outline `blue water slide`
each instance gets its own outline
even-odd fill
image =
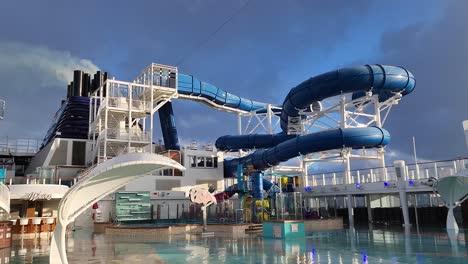
[[[179,145],[177,129],[175,124],[175,120],[172,106],[172,102],[166,102],[158,111],[163,139],[165,144],[166,150],[180,150],[180,145]]]
[[[283,131],[287,131],[288,117],[299,117],[299,110],[306,109],[314,102],[345,93],[356,93],[361,94],[366,91],[372,91],[378,94],[381,101],[385,100],[395,92],[400,92],[404,95],[411,93],[415,87],[415,78],[409,71],[401,67],[378,65],[365,65],[345,68],[325,73],[311,78],[294,87],[288,94],[283,103],[283,110],[281,114],[281,127]]]
[[[214,195],[217,201],[223,200],[231,198],[234,194],[238,193],[239,189],[238,188],[238,184],[234,184],[230,186],[223,192],[219,193],[218,193]],[[261,185],[263,190],[267,192],[268,196],[273,197],[275,193],[277,193],[281,192],[279,186],[265,179],[262,179],[262,183]]]
[[[339,149],[344,147],[357,149],[362,148],[369,148],[382,147],[389,143],[390,136],[387,130],[376,127],[367,127],[363,128],[334,129],[301,136],[296,136],[292,139],[283,142],[271,148],[267,149],[258,150],[251,154],[241,158],[224,161],[224,171],[225,177],[235,177],[237,165],[242,164],[250,166],[255,170],[263,170],[301,155],[334,149]]]
[[[298,117],[300,110],[310,108],[311,104],[330,97],[346,93],[353,93],[353,99],[369,90],[378,95],[381,102],[396,93],[407,95],[415,89],[415,80],[413,75],[407,70],[401,67],[377,65],[361,66],[346,68],[330,72],[313,77],[294,87],[285,98],[281,115],[281,127],[284,132],[276,135],[258,135],[224,136],[219,138],[216,143],[216,147],[221,150],[248,149],[260,149],[249,155],[241,158],[225,161],[224,168],[225,177],[235,177],[235,169],[238,164],[243,164],[251,167],[256,170],[263,170],[300,155],[346,147],[357,148],[366,148],[383,147],[389,142],[390,136],[387,130],[375,127],[338,129],[333,129],[306,135],[294,136],[286,135],[289,117]]]
[[[205,82],[202,82],[190,75],[178,74],[178,93],[183,95],[187,95],[196,97],[203,98],[211,102],[220,106],[223,106],[248,112],[252,111],[256,111],[260,113],[266,111],[267,104],[240,97],[236,95],[230,93],[224,90],[220,89],[213,85]],[[275,111],[279,114],[278,110]]]

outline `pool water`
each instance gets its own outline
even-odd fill
[[[401,230],[392,231],[386,230],[343,230],[323,232],[316,232],[309,234],[303,239],[287,240],[263,239],[260,235],[236,238],[223,234],[218,234],[214,237],[203,238],[194,234],[179,235],[166,238],[119,237],[107,236],[103,234],[94,234],[89,230],[84,229],[75,231],[68,241],[68,258],[70,263],[192,263],[200,264],[207,263],[332,263],[440,263],[449,264],[468,263],[468,231],[461,230],[457,236],[451,237],[441,230],[437,231],[431,230],[420,233],[406,233]],[[3,255],[10,253],[10,263],[48,263],[48,247],[45,240],[33,242],[24,240],[23,245],[17,240],[9,252],[3,252]]]

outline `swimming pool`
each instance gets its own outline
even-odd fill
[[[224,234],[218,234],[214,237],[203,238],[199,236],[187,234],[161,238],[123,237],[107,236],[103,234],[94,234],[88,230],[77,230],[70,239],[68,243],[68,256],[70,263],[213,263],[364,263],[440,263],[449,264],[468,263],[468,230],[462,230],[454,240],[450,240],[446,233],[440,230],[430,230],[419,233],[405,233],[401,230],[394,231],[386,230],[345,230],[321,232],[314,232],[303,239],[287,240],[264,239],[260,236],[250,236],[242,238],[234,238]],[[21,245],[16,243],[10,253],[10,263],[48,263],[47,248],[38,250],[33,253],[33,244],[27,244],[20,253]]]

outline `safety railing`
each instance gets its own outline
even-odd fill
[[[0,153],[3,154],[9,155],[9,154],[13,155],[18,154],[36,154],[39,149],[41,142],[40,140],[32,139],[12,139],[7,137],[5,138],[0,138]]]
[[[346,172],[342,171],[339,172],[315,173],[308,176],[308,186],[338,185],[343,184],[368,183],[374,182],[395,181],[396,179],[396,174],[394,166],[389,166],[384,168],[380,167],[355,170],[350,171],[350,181],[347,180]],[[416,164],[408,164],[406,167],[406,177],[404,180],[426,179],[433,178],[437,179],[455,174],[460,170],[468,167],[468,158],[460,158],[458,159],[437,161],[423,162]]]
[[[147,131],[143,131],[139,129],[131,129],[127,128],[125,129],[107,129],[106,134],[107,132],[107,139],[126,140],[136,141],[141,142],[151,142],[151,136],[149,132]]]
[[[151,103],[143,100],[130,100],[129,98],[125,97],[109,97],[108,99],[108,103],[109,107],[118,108],[118,109],[127,110],[129,109],[129,102],[131,102],[131,110],[133,111],[140,112],[149,111],[151,107]]]

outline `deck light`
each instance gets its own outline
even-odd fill
[[[408,182],[409,186],[414,186],[414,181],[413,180],[409,180]]]
[[[361,187],[362,186],[358,183],[356,183],[355,186],[356,189],[360,189]]]
[[[389,185],[387,181],[384,181],[384,187],[388,187],[388,185]]]

